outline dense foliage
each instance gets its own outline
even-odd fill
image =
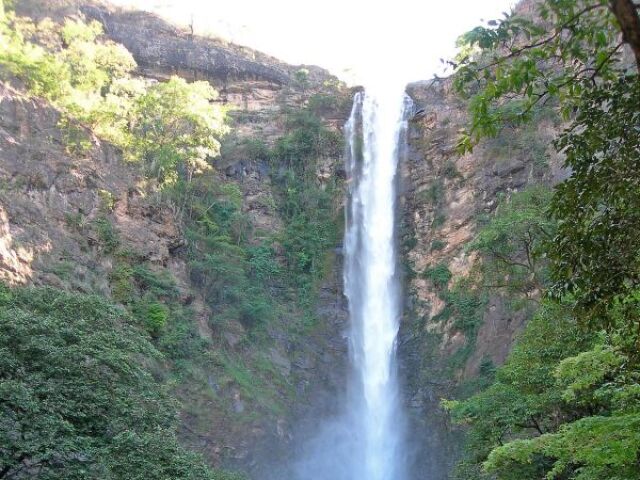
[[[289,267],[304,288],[310,288],[313,281],[318,279],[324,269],[324,257],[327,251],[337,244],[338,234],[334,201],[338,178],[329,178],[326,185],[320,185],[317,176],[318,162],[324,158],[339,157],[342,152],[342,138],[338,133],[327,129],[310,109],[291,113],[288,124],[288,133],[278,141],[272,153],[272,163],[274,167],[274,179],[281,195],[281,212],[286,222],[286,228],[283,241]]]
[[[181,448],[176,439],[177,405],[154,374],[154,364],[162,361],[162,356],[126,312],[98,297],[66,293],[47,288],[27,288],[12,290],[2,287],[0,293],[0,478],[131,479],[218,479],[204,464],[199,457]]]
[[[470,97],[471,130],[460,143],[466,150],[482,136],[494,135],[504,126],[528,120],[533,110],[548,99],[563,112],[567,126],[554,145],[563,155],[571,176],[556,187],[551,197],[535,195],[533,189],[513,196],[531,200],[499,209],[482,228],[474,245],[483,255],[483,269],[503,279],[502,289],[522,284],[522,279],[536,281],[525,289],[542,302],[504,366],[497,370],[495,381],[486,389],[463,401],[444,402],[456,421],[468,425],[467,455],[456,472],[459,479],[640,479],[640,437],[638,433],[640,405],[638,346],[640,342],[638,292],[640,288],[638,186],[640,80],[631,56],[640,61],[640,19],[634,2],[623,0],[585,2],[545,0],[537,4],[537,14],[527,18],[515,15],[474,30],[461,39],[466,48],[457,62],[456,87]],[[632,55],[622,54],[626,45]],[[535,268],[531,258],[541,261]]]
[[[535,297],[548,283],[547,263],[545,261],[544,243],[552,238],[555,233],[555,225],[546,215],[551,195],[550,190],[540,185],[512,195],[502,200],[499,204],[494,215],[483,226],[469,248],[480,252],[485,260],[482,264],[482,271],[485,287],[495,289],[501,289],[513,294],[522,294],[528,297]]]
[[[318,282],[326,274],[327,255],[338,241],[339,212],[334,203],[337,179],[330,179],[327,185],[320,185],[317,180],[318,163],[321,159],[339,155],[341,151],[340,137],[323,125],[319,117],[308,107],[288,113],[287,132],[271,148],[258,140],[246,140],[233,148],[242,148],[249,157],[269,164],[277,198],[265,199],[265,207],[274,209],[284,221],[283,231],[267,234],[253,229],[246,213],[242,212],[242,194],[234,184],[216,185],[205,175],[189,183],[180,182],[171,190],[176,202],[183,205],[193,255],[192,278],[207,290],[209,302],[219,314],[217,321],[238,318],[245,328],[257,332],[279,317],[286,318],[292,331],[304,326],[285,309],[285,305],[297,304],[300,309],[295,316],[303,319],[303,324],[313,323],[313,308]]]
[[[622,78],[594,89],[584,96],[579,110],[571,125],[559,138],[555,145],[566,155],[565,163],[573,172],[570,178],[558,186],[552,204],[553,215],[559,219],[558,233],[551,251],[556,295],[569,294],[574,296],[582,317],[597,327],[604,322],[606,327],[626,329],[629,334],[637,335],[638,320],[636,312],[629,311],[625,318],[613,318],[609,310],[614,303],[633,294],[640,286],[640,178],[638,174],[640,165],[640,82],[636,76]]]
[[[475,141],[484,136],[494,136],[506,125],[518,124],[529,120],[537,107],[548,102],[557,102],[566,119],[581,102],[583,93],[604,82],[614,81],[634,68],[623,54],[625,42],[620,38],[618,20],[609,7],[609,0],[545,0],[535,4],[536,13],[529,15],[508,15],[503,19],[491,21],[488,26],[479,26],[459,38],[460,54],[451,64],[457,69],[454,80],[457,91],[469,98],[470,124],[459,145],[464,149],[470,149]]]

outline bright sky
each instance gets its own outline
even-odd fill
[[[496,18],[513,6],[514,0],[247,0],[110,0],[116,4],[135,7],[155,12],[176,23],[193,24],[196,33],[210,33],[269,54],[293,64],[314,64],[324,67],[344,80],[366,84],[374,78],[396,76],[405,82],[429,78],[441,70],[439,59],[453,55],[456,37],[485,20]]]

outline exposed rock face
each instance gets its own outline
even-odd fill
[[[164,76],[168,74],[176,74],[186,78],[212,80],[216,83],[226,84],[230,81],[241,80],[260,80],[278,85],[288,84],[291,80],[289,67],[266,55],[241,47],[224,46],[220,41],[196,36],[189,32],[171,25],[154,15],[145,12],[125,11],[103,6],[82,5],[80,11],[88,17],[99,21],[104,25],[105,33],[116,42],[121,43],[133,54],[143,72],[151,76]]]
[[[100,0],[53,0],[45,2],[41,0],[21,0],[16,6],[16,13],[38,20],[48,17],[59,20],[66,16],[79,15],[102,24],[106,35],[113,40],[124,45],[133,55],[138,65],[140,74],[150,77],[162,79],[177,75],[189,80],[207,80],[220,91],[222,99],[245,110],[257,110],[256,106],[273,104],[283,87],[296,84],[295,74],[304,67],[309,85],[321,83],[331,77],[324,69],[312,65],[296,66],[284,63],[275,58],[253,49],[228,42],[218,38],[199,36],[189,29],[171,24],[155,14],[116,7]]]
[[[120,239],[156,267],[169,269],[178,282],[183,301],[193,307],[201,335],[237,355],[247,354],[244,329],[236,321],[220,332],[212,332],[208,320],[212,312],[189,277],[180,224],[171,211],[143,194],[137,169],[123,162],[117,150],[93,137],[90,150],[82,154],[68,153],[55,109],[0,85],[0,279],[14,283],[37,283],[111,296],[108,278],[113,269],[113,258],[106,254],[95,221],[107,217]],[[465,104],[451,93],[449,81],[415,83],[407,89],[422,113],[410,124],[408,161],[402,166],[403,197],[403,260],[414,274],[442,263],[457,277],[466,275],[478,259],[463,249],[476,233],[478,216],[494,211],[498,194],[518,190],[532,183],[553,183],[563,176],[558,159],[543,162],[556,128],[544,120],[530,130],[513,131],[478,146],[471,155],[456,154],[457,131],[466,121]],[[296,339],[279,327],[269,331],[268,359],[291,389],[281,393],[287,407],[285,414],[266,414],[256,419],[248,415],[253,407],[234,384],[222,387],[213,369],[206,380],[207,386],[224,400],[224,408],[199,405],[199,413],[193,413],[186,398],[183,439],[206,454],[212,463],[226,462],[252,471],[257,478],[284,478],[274,465],[287,463],[302,434],[313,429],[316,416],[335,411],[347,370],[346,307],[342,292],[340,252],[331,259],[332,271],[323,283],[318,304],[319,327]],[[106,34],[132,51],[143,75],[163,79],[175,73],[189,79],[207,80],[220,90],[222,100],[235,107],[233,130],[238,139],[258,137],[269,144],[284,131],[284,110],[301,105],[326,81],[336,81],[320,69],[310,68],[311,90],[295,89],[293,73],[298,69],[251,50],[196,36],[147,13],[127,12],[91,1],[25,0],[18,3],[19,12],[36,18],[82,13],[103,23]],[[420,275],[406,275],[406,307],[399,340],[400,359],[415,451],[409,452],[416,473],[431,480],[445,479],[457,454],[458,442],[438,404],[462,380],[475,377],[484,360],[502,364],[526,319],[526,313],[510,311],[505,299],[496,294],[488,298],[476,338],[471,340],[438,315],[446,306],[431,282]],[[243,208],[256,229],[277,233],[283,224],[273,206],[275,201],[267,159],[251,158],[238,148],[224,153],[216,166],[220,182],[235,181],[243,192]],[[330,175],[342,175],[340,158],[325,159],[316,175],[320,184]],[[325,120],[336,129],[348,114],[348,107],[329,112]],[[464,360],[452,366],[455,355]],[[458,355],[469,346],[468,355]]]
[[[91,148],[82,155],[71,155],[65,148],[64,133],[58,128],[59,114],[45,103],[24,97],[4,85],[0,85],[0,144],[1,148],[0,177],[2,181],[2,212],[3,246],[7,249],[2,260],[17,265],[14,269],[5,266],[1,273],[14,283],[50,284],[87,292],[110,294],[107,279],[111,265],[97,259],[101,244],[93,221],[107,215],[113,222],[118,235],[151,263],[164,266],[177,261],[173,254],[182,242],[180,229],[168,211],[157,208],[143,197],[135,182],[141,180],[134,168],[122,162],[116,150],[94,137]]]
[[[44,102],[28,98],[0,83],[0,278],[12,284],[37,284],[112,296],[110,280],[116,261],[108,252],[99,222],[103,220],[112,226],[119,242],[154,268],[168,270],[177,281],[183,302],[190,305],[202,336],[220,347],[243,354],[247,350],[246,334],[236,322],[219,332],[211,332],[209,318],[212,314],[198,288],[192,284],[183,248],[185,243],[179,222],[171,210],[146,195],[138,183],[143,181],[136,166],[126,164],[114,148],[93,137],[91,149],[81,154],[70,154],[65,145],[64,132],[58,128],[59,113]],[[277,326],[270,330],[268,357],[281,376],[291,385],[289,393],[281,392],[282,400],[289,410],[280,415],[264,412],[250,422],[252,405],[234,385],[220,387],[216,370],[210,372],[209,385],[229,408],[217,405],[194,416],[189,393],[182,400],[185,405],[183,437],[187,443],[204,452],[214,464],[222,463],[251,471],[263,479],[265,466],[285,460],[295,446],[293,426],[297,417],[305,417],[309,407],[316,412],[331,410],[346,369],[346,339],[339,333],[346,328],[347,315],[342,294],[341,257],[334,256],[331,273],[322,286],[318,306],[319,325],[303,337],[291,335]],[[240,180],[245,196],[245,208],[258,228],[276,231],[282,226],[275,212],[256,205],[255,197],[271,196],[269,177],[258,162],[244,160],[240,169],[232,175]],[[295,393],[296,401],[287,396]]]
[[[497,138],[482,142],[471,154],[459,155],[456,150],[458,131],[466,123],[465,103],[452,93],[449,80],[413,83],[407,91],[424,113],[411,123],[409,135],[409,160],[403,166],[404,200],[404,223],[402,233],[405,259],[409,272],[406,288],[407,300],[399,347],[404,373],[407,402],[412,415],[413,444],[422,446],[415,454],[415,468],[427,478],[438,480],[446,478],[457,455],[458,441],[439,405],[441,398],[449,398],[460,381],[476,377],[483,361],[491,361],[495,366],[503,363],[527,318],[526,311],[511,311],[504,298],[497,294],[490,295],[483,310],[481,324],[475,338],[466,338],[465,333],[455,328],[451,319],[438,315],[446,306],[433,282],[419,275],[430,267],[446,264],[454,279],[466,276],[479,259],[464,248],[474,237],[479,217],[493,211],[500,195],[519,190],[533,183],[553,183],[563,176],[559,159],[553,156],[550,145],[556,129],[550,121],[542,121],[530,127],[506,132]],[[551,154],[551,162],[544,161]]]

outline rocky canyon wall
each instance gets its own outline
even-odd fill
[[[324,279],[316,286],[315,321],[308,327],[297,321],[303,313],[293,301],[258,339],[235,318],[219,323],[206,295],[192,277],[186,252],[189,241],[178,213],[149,192],[138,168],[124,161],[120,151],[85,131],[91,141],[87,151],[69,152],[57,109],[3,84],[0,88],[0,279],[13,284],[30,283],[99,294],[117,300],[123,252],[130,252],[142,270],[174,278],[178,302],[192,312],[193,335],[204,342],[206,359],[177,390],[182,402],[182,437],[185,443],[204,453],[212,464],[236,466],[258,478],[277,477],[273,464],[286,464],[299,441],[299,429],[313,429],[316,416],[333,412],[340,397],[346,370],[346,316],[339,242],[327,253]],[[493,292],[460,292],[454,288],[482,260],[467,248],[482,222],[495,209],[500,197],[534,184],[552,184],[564,175],[549,145],[558,127],[553,119],[541,117],[530,126],[504,132],[497,138],[482,142],[471,154],[461,155],[456,152],[457,133],[466,121],[465,103],[453,93],[448,80],[413,83],[407,88],[417,107],[410,123],[408,160],[402,165],[402,223],[400,232],[406,299],[398,349],[406,401],[411,418],[412,451],[408,452],[416,473],[431,480],[444,480],[457,455],[459,440],[439,405],[441,398],[451,398],[483,375],[483,370],[502,363],[527,319],[526,311],[512,309],[508,298]],[[285,228],[278,202],[282,201],[273,182],[275,165],[262,153],[247,148],[256,139],[271,148],[286,132],[289,114],[322,99],[315,112],[325,126],[338,134],[348,114],[352,92],[325,71],[315,67],[290,66],[261,53],[212,38],[201,37],[147,13],[125,11],[94,1],[24,0],[17,4],[18,13],[37,19],[80,15],[102,22],[106,36],[125,45],[135,55],[139,75],[161,81],[173,75],[210,82],[220,93],[219,101],[230,108],[231,132],[226,138],[210,181],[239,188],[243,212],[250,221],[251,241],[257,246],[266,236],[277,237]],[[339,153],[318,158],[314,182],[321,187],[337,178],[339,187],[334,193],[336,228],[341,229],[344,171]],[[455,300],[467,307],[456,310]]]
[[[457,458],[461,439],[440,406],[441,400],[465,396],[465,390],[472,390],[486,371],[503,363],[528,318],[527,310],[513,308],[508,296],[465,283],[482,261],[469,247],[478,230],[497,206],[500,199],[533,185],[552,185],[565,175],[551,145],[558,127],[553,115],[539,117],[530,125],[501,132],[497,138],[482,141],[471,153],[461,155],[456,148],[460,129],[466,125],[466,102],[453,92],[450,79],[420,82],[409,85],[408,92],[416,104],[417,113],[411,123],[409,135],[409,155],[402,172],[404,215],[401,231],[406,281],[406,304],[399,345],[404,374],[407,402],[412,418],[413,444],[420,445],[419,451],[411,452],[416,470],[435,480],[446,478]]]

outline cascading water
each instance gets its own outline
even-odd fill
[[[351,323],[350,343],[355,383],[352,414],[360,431],[362,457],[354,468],[354,480],[401,480],[404,476],[401,448],[403,437],[403,416],[398,397],[398,387],[395,372],[395,351],[400,313],[400,291],[397,267],[395,225],[397,164],[406,130],[405,114],[410,101],[400,88],[397,92],[368,92],[356,94],[350,118],[345,128],[348,142],[347,169],[350,184],[345,243],[345,292],[348,298]]]
[[[351,369],[347,399],[342,415],[321,425],[296,468],[296,477],[301,480],[406,480],[403,443],[404,435],[404,418],[396,375],[396,339],[401,311],[401,293],[396,251],[396,191],[398,162],[406,144],[406,115],[412,103],[401,87],[396,89],[370,89],[355,96],[350,118],[345,126],[347,145],[346,159],[349,190],[346,219],[344,282],[349,308],[351,326],[349,334]]]

